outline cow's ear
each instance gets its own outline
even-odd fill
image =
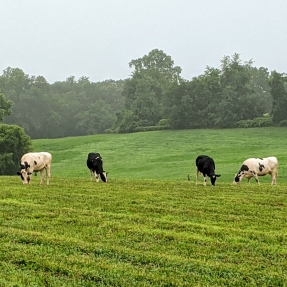
[[[21,171],[20,173],[18,170],[17,175],[21,175]]]
[[[219,177],[221,176],[221,174],[217,174],[214,176]]]

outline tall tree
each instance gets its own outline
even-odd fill
[[[261,67],[260,68],[252,67],[251,71],[250,69],[251,77],[248,85],[254,93],[257,103],[257,110],[258,108],[260,114],[270,113],[272,108],[272,98],[270,92],[270,87],[268,83],[269,81],[269,76],[270,76],[267,68]]]
[[[242,120],[252,119],[259,116],[262,116],[263,112],[262,108],[255,92],[250,82],[252,78],[252,60],[242,63],[238,54],[235,53],[232,57],[225,56],[221,61],[221,72],[220,83],[222,91],[222,98],[217,109],[218,117],[215,125],[222,127],[233,127],[236,122]]]
[[[287,120],[287,93],[284,87],[284,85],[287,81],[286,75],[275,71],[271,72],[271,76],[269,84],[271,88],[270,92],[273,100],[272,101],[273,105],[272,110],[272,115],[273,121],[274,123],[278,123],[283,120]]]
[[[124,113],[125,115],[129,115],[129,117],[121,117],[127,124],[127,119],[129,118],[133,121],[137,121],[137,126],[143,126],[156,125],[163,116],[163,96],[171,84],[179,82],[181,78],[180,79],[181,67],[174,66],[174,62],[171,57],[165,54],[162,50],[154,49],[146,55],[141,58],[133,60],[129,63],[129,66],[134,69],[131,79],[129,79],[125,82],[122,94],[125,99],[125,109],[132,113]],[[117,126],[122,126],[118,117],[117,122]]]
[[[19,167],[20,160],[22,155],[27,152],[32,151],[32,143],[30,138],[24,131],[20,126],[12,125],[0,124],[0,175],[11,175],[15,174]]]
[[[3,122],[5,116],[7,116],[11,114],[12,112],[12,108],[13,102],[10,100],[6,100],[6,99],[3,93],[0,92],[0,122]]]

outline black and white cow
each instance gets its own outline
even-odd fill
[[[44,171],[46,169],[47,185],[49,185],[51,174],[50,172],[51,168],[52,157],[50,153],[46,152],[31,152],[23,155],[21,159],[20,166],[20,173],[18,170],[17,174],[21,177],[23,184],[29,184],[32,176],[33,171],[34,172],[40,172],[41,178],[40,184],[42,184],[45,176]]]
[[[206,186],[206,176],[210,177],[211,183],[211,185],[215,186],[216,178],[222,176],[219,174],[215,174],[215,165],[214,160],[210,157],[205,155],[201,155],[196,158],[196,165],[197,169],[196,174],[196,185],[198,182],[198,177],[199,173],[202,173],[204,178],[203,184]]]
[[[259,181],[258,176],[264,176],[268,174],[270,174],[272,178],[271,185],[276,184],[276,182],[278,174],[278,161],[276,157],[269,157],[265,158],[250,158],[244,161],[239,171],[235,176],[233,184],[238,184],[245,176],[250,184],[250,178],[254,177],[259,185]]]
[[[87,163],[87,167],[89,168],[91,175],[91,179],[92,181],[94,175],[96,179],[96,182],[99,182],[99,176],[103,182],[107,182],[107,172],[103,170],[103,162],[102,158],[99,153],[89,153],[88,156]]]

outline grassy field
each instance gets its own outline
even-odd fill
[[[34,140],[35,151],[50,151],[53,156],[53,164],[52,173],[54,177],[89,177],[89,172],[86,166],[87,154],[92,151],[100,152],[104,161],[104,167],[109,173],[109,179],[146,179],[169,180],[187,180],[188,173],[195,181],[195,160],[198,155],[205,154],[212,156],[216,163],[216,171],[223,175],[217,182],[232,183],[234,176],[238,171],[245,159],[251,157],[258,157],[277,156],[280,165],[279,172],[279,182],[287,183],[287,128],[262,128],[259,129],[206,130],[170,131],[150,132],[118,135],[114,134],[46,140]],[[271,182],[270,177],[261,177],[262,182]]]
[[[169,131],[142,133],[123,135],[101,135],[84,137],[33,141],[35,150],[51,151],[53,158],[51,186],[39,186],[40,176],[33,177],[30,186],[23,186],[18,176],[0,177],[0,286],[287,286],[287,153],[286,148],[287,128],[272,129]],[[278,185],[270,186],[270,176],[260,178],[261,185],[257,185],[253,179],[249,185],[246,180],[238,186],[232,185],[233,176],[239,169],[243,160],[249,157],[261,157],[275,155],[280,161]],[[222,174],[215,187],[194,184],[195,166],[194,161],[197,155],[203,153],[213,156],[217,165],[216,172]],[[91,182],[85,163],[89,151],[99,151],[103,156],[105,169],[109,171],[109,180],[108,184]],[[187,174],[193,179],[187,182]]]

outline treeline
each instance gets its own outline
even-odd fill
[[[36,77],[27,75],[20,69],[7,68],[0,77],[0,90],[7,100],[13,101],[12,114],[5,117],[5,123],[15,124],[24,128],[27,134],[33,138],[52,138],[83,135],[108,132],[120,133],[160,129],[219,128],[278,125],[287,125],[287,81],[285,75],[275,71],[269,72],[267,68],[255,68],[252,61],[242,62],[238,54],[222,57],[219,68],[207,67],[203,74],[188,80],[181,78],[181,68],[174,65],[172,58],[160,50],[156,49],[141,58],[133,60],[128,64],[133,70],[131,77],[125,80],[116,81],[110,80],[94,83],[84,76],[77,80],[73,77],[69,77],[66,81],[50,84],[41,76]]]
[[[124,104],[124,100],[121,94],[123,87],[124,81],[107,80],[103,82],[93,83],[88,78],[83,77],[77,80],[73,77],[66,78],[66,81],[49,84],[43,76],[34,76],[30,77],[18,68],[7,68],[0,77],[0,90],[4,95],[6,99],[13,102],[12,110],[12,114],[6,117],[4,121],[5,123],[18,125],[24,128],[26,133],[33,138],[53,138],[84,135],[102,133],[113,125],[116,120],[116,113],[122,110]]]
[[[130,67],[135,68],[132,77],[125,82],[123,93],[125,100],[125,107],[118,115],[115,130],[119,132],[128,132],[140,130],[167,128],[177,129],[200,128],[226,128],[256,126],[287,125],[287,83],[285,75],[275,72],[269,73],[267,69],[253,67],[252,61],[242,63],[238,54],[234,54],[232,57],[226,56],[220,62],[220,68],[207,67],[202,75],[193,78],[189,81],[180,77],[181,69],[175,66],[171,58],[161,51],[154,50],[144,57],[130,62]]]

